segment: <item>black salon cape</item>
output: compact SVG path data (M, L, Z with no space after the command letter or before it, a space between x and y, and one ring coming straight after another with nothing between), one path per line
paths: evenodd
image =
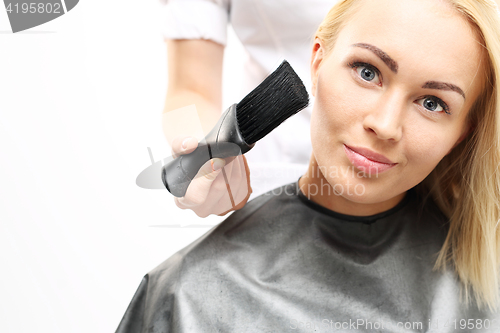
M447 231L446 218L429 199L423 203L414 190L408 191L402 202L388 211L368 217L348 216L331 211L308 200L298 188L298 183L292 183L257 197L190 245L178 252L144 276L116 332L123 333L213 332L500 332L500 320L498 314L478 310L474 304L468 308L459 302L459 284L456 276L449 271L445 273L432 271L436 256L442 245Z

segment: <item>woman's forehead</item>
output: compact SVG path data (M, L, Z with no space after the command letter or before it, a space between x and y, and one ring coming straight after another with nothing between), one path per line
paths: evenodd
M428 0L379 0L375 1L365 1L358 11L353 15L340 32L334 47L336 55L341 57L349 53L355 53L375 54L372 49L355 47L360 44L370 44L383 51L399 68L401 75L407 74L416 79L429 80L452 81L465 90L470 90L479 77L479 65L483 57L481 45L474 30L466 19L446 1Z
M351 17L341 32L351 40L357 38L363 38L389 45L396 50L409 51L425 55L434 55L451 54L455 51L470 52L477 51L479 47L475 32L465 18L450 5L444 5L448 2L433 0L379 0L375 1L365 1L358 11ZM457 60L463 57L457 54Z

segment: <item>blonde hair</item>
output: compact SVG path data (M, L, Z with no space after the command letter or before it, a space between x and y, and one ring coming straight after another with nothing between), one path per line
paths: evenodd
M445 241L438 255L434 268L444 270L450 261L462 284L461 293L462 300L469 304L473 293L478 307L488 306L490 310L498 308L499 298L500 232L498 227L500 220L500 90L500 17L497 4L492 0L446 0L467 20L477 33L481 47L485 50L486 60L482 67L485 72L486 82L483 82L482 92L469 112L468 117L473 129L471 133L445 157L440 162L424 181L416 186L417 191L425 196L431 196L449 220L449 230ZM314 36L322 40L325 54L332 50L339 32L363 3L359 0L341 0L330 10Z

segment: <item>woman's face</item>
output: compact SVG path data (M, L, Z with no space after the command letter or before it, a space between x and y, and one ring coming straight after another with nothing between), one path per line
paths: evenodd
M326 179L340 196L328 196L329 200L347 200L351 203L376 204L393 200L422 181L446 154L468 134L467 113L479 94L483 79L479 65L483 58L476 36L466 20L445 2L433 0L380 0L365 2L341 32L333 49L326 57L322 43L318 38L313 50L311 70L315 101L311 122L311 135L314 163L320 166L320 178Z

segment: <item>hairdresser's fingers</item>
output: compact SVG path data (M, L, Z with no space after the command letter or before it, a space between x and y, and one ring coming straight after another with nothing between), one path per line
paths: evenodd
M198 146L198 141L195 137L189 136L180 136L173 139L171 145L171 153L173 158L177 158L179 155L188 154L195 150Z
M237 189L236 193L233 198L236 206L230 208L226 210L222 213L218 214L219 216L223 216L232 211L240 209L245 206L252 192L252 189L250 185L250 171L246 159L244 155L242 155L240 166L242 167L240 170L240 174L244 175L244 177L239 176L238 182Z
M229 172L226 172L226 182L227 190L225 194L221 196L218 202L214 202L210 209L211 214L219 215L223 212L228 212L233 210L238 202L235 201L235 195L238 191L241 182L240 167L240 157L236 157L229 165L224 168L225 172L227 167L231 166L230 174L229 176Z
M240 174L240 167L243 163L241 157L236 157L226 158L226 164L221 172L213 183L205 203L193 209L198 215L204 217L213 214L217 215L223 212L233 210L235 206L235 202L233 198L234 195L237 191L242 178Z
M235 202L237 202L236 209L240 209L241 208L245 205L253 191L251 187L250 176L250 171L245 157L243 156L242 162L242 167L240 171L243 175L241 180L242 182L239 187L239 191L236 196Z
M237 205L236 203L234 207L232 204L230 208L225 210L221 213L220 213L216 215L223 216L232 211L238 210L244 207L248 201L249 198L252 192L252 189L248 190L244 189L246 190L240 190L241 195L246 193L246 195ZM223 205L226 207L227 207L227 205Z
M233 173L239 169L240 161L240 156L233 156L235 157L231 157L225 158L226 162L226 167L225 165L224 170L226 174L227 182L230 183L234 177Z
M252 192L252 189L250 185L250 171L248 165L244 156L242 156L239 172L240 176L240 182L237 193L234 196L234 200L236 204L236 209L242 208L248 200L249 197Z
M248 185L248 181L245 173L249 172L246 163L246 159L240 155L236 157L226 158L226 165L224 166L225 178L222 172L214 172L210 169L208 164L205 164L191 183L184 197L174 199L177 206L182 209L192 209L199 217L205 217L211 214L219 215L222 212L228 212L243 207L249 196ZM232 188L230 192L227 187ZM207 179L212 182L206 182Z
M218 215L221 212L226 210L231 209L232 206L226 186L226 183L223 176L222 172L218 174L218 175L214 182L213 181L212 187L206 201L202 204L196 207L191 208L198 216L202 217L206 217L212 214Z
M250 186L250 169L249 169L247 161L245 156L243 155L242 154L244 165L244 170L246 175L246 179L248 183L249 188Z
M241 172L241 166L243 165L243 161L241 156L236 157L231 164L233 165L231 177L227 177L229 178L229 187L231 195L232 198L234 202L232 203L236 204L240 202L241 201L237 201L236 194L239 192L243 178L244 178Z
M222 212L234 211L235 203L232 197L235 194L230 194L228 187L237 189L241 185L233 186L237 182L241 182L242 177L237 173L240 173L240 165L243 165L241 157L237 158L226 158L226 164L223 168L223 171L217 175L216 179L213 181L205 201L199 205L188 207L201 217L205 217L212 214L218 215ZM233 161L228 163L228 159ZM236 170L236 175L234 174Z
M249 196L253 191L251 187L250 174L250 170L246 159L244 155L243 154L244 167L246 176L247 186L250 192Z
M181 198L175 198L174 200L179 208L183 209L195 207L201 205L205 202L213 184L225 163L224 159L215 158L206 162L200 169L188 187L185 196ZM222 186L217 184L218 188Z

